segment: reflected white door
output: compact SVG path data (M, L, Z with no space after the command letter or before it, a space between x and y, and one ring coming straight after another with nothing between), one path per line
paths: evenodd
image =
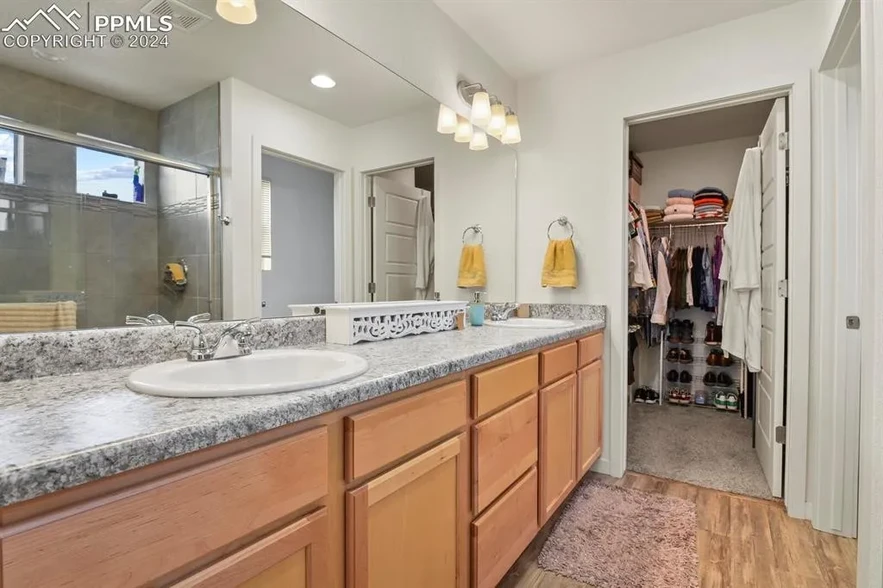
M786 114L785 98L778 98L775 103L760 138L762 150L761 178L762 182L761 256L762 264L762 315L761 370L758 374L755 407L756 449L766 478L775 497L783 497L784 445L775 441L775 427L784 425L785 397L785 373L786 299L779 291L779 286L786 279L787 207L786 171L787 167Z
M373 194L375 198L373 239L374 279L376 286L374 301L414 300L416 296L415 284L417 271L417 203L421 198L429 196L430 192L375 176L373 180Z

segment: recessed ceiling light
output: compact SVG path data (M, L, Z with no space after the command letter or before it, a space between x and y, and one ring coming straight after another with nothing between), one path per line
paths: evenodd
M314 76L311 80L311 83L315 86L325 89L329 89L334 87L336 83L333 79L326 75L322 74Z
M67 61L67 56L60 56L46 52L36 48L32 48L32 54L36 57L42 60L52 63L59 63Z

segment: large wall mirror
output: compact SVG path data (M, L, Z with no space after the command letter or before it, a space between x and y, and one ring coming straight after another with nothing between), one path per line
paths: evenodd
M215 13L213 0L181 0L173 28L153 43L151 35L125 34L122 48L105 47L8 45L0 53L0 295L0 333L76 329L171 322L201 315L202 319L290 316L306 305L358 301L470 298L474 289L486 291L488 300L513 300L515 291L515 152L490 137L488 150L476 151L436 131L438 102L278 0L259 0L257 21L249 26L229 23ZM107 15L143 15L158 3L145 0L71 1L58 6L74 19ZM458 271L463 244L483 243L487 280L483 287L457 288ZM21 2L0 6L0 29L31 16ZM28 23L28 35L57 33L44 18Z

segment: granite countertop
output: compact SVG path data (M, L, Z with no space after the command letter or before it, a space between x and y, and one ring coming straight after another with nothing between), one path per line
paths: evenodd
M603 329L604 319L575 321L575 327L550 329L475 328L351 346L320 344L304 346L311 349L331 349L353 353L369 360L369 369L364 375L342 383L298 392L235 398L192 399L154 397L131 392L125 386L125 379L135 368L129 367L0 383L0 507L5 506L289 424L542 346Z

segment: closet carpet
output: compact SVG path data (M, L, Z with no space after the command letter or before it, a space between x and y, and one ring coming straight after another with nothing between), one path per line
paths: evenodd
M724 491L767 499L772 497L755 450L751 444L753 422L732 413L722 413L715 410L690 406L654 405L631 404L629 410L627 468L632 471Z

